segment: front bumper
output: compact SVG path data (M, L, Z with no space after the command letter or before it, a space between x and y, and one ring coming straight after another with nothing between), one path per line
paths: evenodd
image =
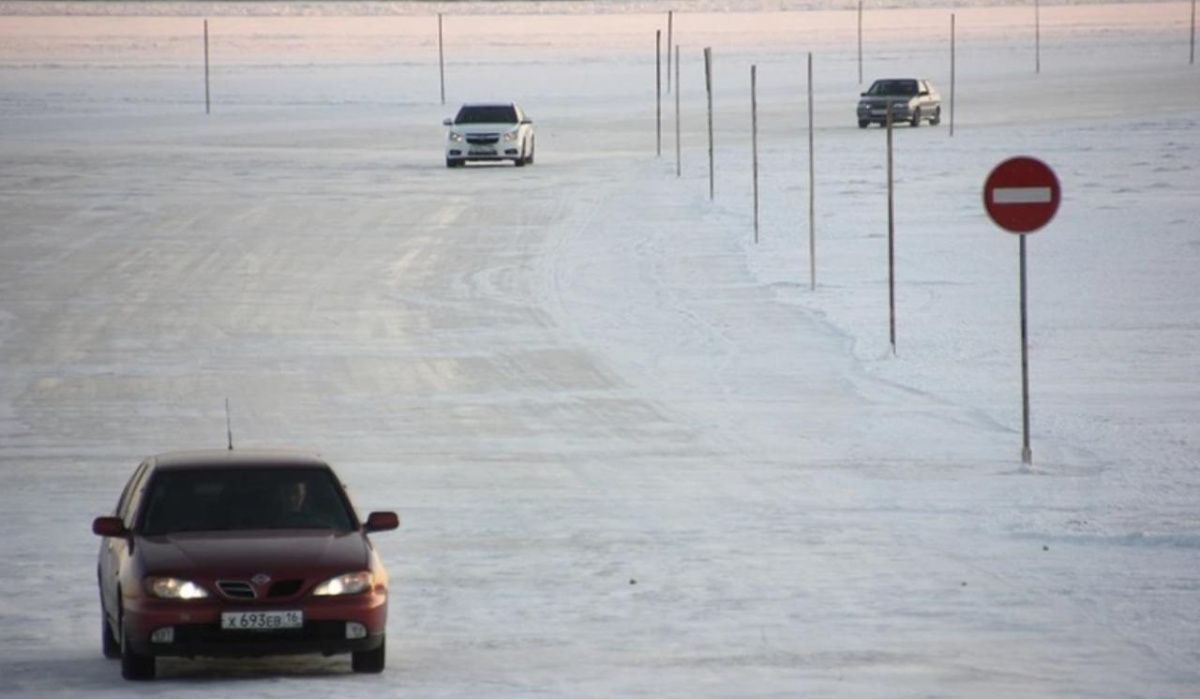
M873 123L885 124L887 120L887 113L888 109L887 105L877 105L874 104L867 106L860 105L857 109L858 120ZM892 105L892 121L897 122L911 119L911 110L908 104L904 103L897 103Z
M125 618L130 644L137 653L146 655L192 657L201 656L247 657L273 655L316 654L330 655L375 650L383 642L387 616L387 594L384 589L362 594L325 598L304 598L290 603L247 605L225 600L206 599L187 602L145 599L127 600ZM222 611L261 611L298 609L304 612L303 628L254 631L226 630L221 628L220 620ZM152 640L154 632L171 628L170 641ZM352 623L361 627L363 633L349 634L348 628Z

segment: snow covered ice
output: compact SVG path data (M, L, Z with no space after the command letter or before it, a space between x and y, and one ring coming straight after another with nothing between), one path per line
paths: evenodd
M1041 6L1041 73L1035 72L1033 13L1029 5L868 7L860 87L853 3L725 1L721 3L56 3L0 2L0 587L0 691L15 696L126 696L134 689L101 654L91 518L109 511L138 460L161 450L224 446L226 397L238 446L289 446L323 453L346 479L360 511L397 509L403 529L376 541L393 576L386 673L355 677L346 658L163 661L161 679L137 692L177 696L654 697L1188 697L1200 692L1200 68L1189 64L1189 3ZM1022 467L1016 240L985 218L980 189L992 166L1018 153L1039 157L1057 170L1064 198L1056 219L1028 240L1033 468ZM955 11L958 36L954 127L896 128L897 354L888 343L885 135L854 123L856 96L874 77L929 77L949 102L949 14ZM466 100L517 100L537 125L537 165L444 168L441 121ZM663 157L655 157L654 36L671 8L682 52L682 177L675 177L674 94L663 96ZM815 54L817 286L809 290L806 57ZM758 65L762 226L757 246L751 224L749 65ZM714 52L716 200L709 200L701 49ZM439 104L436 12L445 12L447 105ZM212 115L204 114L202 18L210 24Z

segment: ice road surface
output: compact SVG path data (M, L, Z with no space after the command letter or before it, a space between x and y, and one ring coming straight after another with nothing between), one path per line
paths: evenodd
M681 56L682 177L675 177L674 93L664 99L663 157L656 157L653 38L665 15L614 11L446 16L447 105L439 104L435 18L338 15L210 16L213 109L205 116L200 16L172 16L170 4L134 3L145 16L25 16L29 3L0 4L0 510L0 693L13 696L808 697L1198 697L1200 692L1200 68L1188 65L1187 3L1042 8L1041 73L1036 73L1030 7L959 8L954 126L895 129L897 354L888 343L885 133L854 125L858 72L853 11L676 13ZM353 676L345 658L163 662L160 681L134 688L100 654L91 519L112 507L124 479L146 453L225 444L224 399L230 399L238 446L289 446L321 452L339 468L362 510L397 509L402 530L375 538L394 576L386 674ZM1018 153L1038 156L1057 169L1065 198L1055 221L1028 240L1033 469L1022 468L1016 240L985 219L979 190L991 166ZM537 122L537 165L445 169L440 122L464 99L517 99ZM868 11L863 77L925 76L949 99L949 9ZM815 57L817 289L809 290L806 52ZM758 65L762 225L756 245L751 221L749 65ZM701 48L715 53L715 200L708 197Z

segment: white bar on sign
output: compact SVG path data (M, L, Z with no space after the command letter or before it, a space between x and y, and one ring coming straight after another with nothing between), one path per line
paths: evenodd
M1006 188L997 188L992 191L992 203L997 204L1018 204L1051 203L1052 199L1052 191L1050 187L1010 187Z

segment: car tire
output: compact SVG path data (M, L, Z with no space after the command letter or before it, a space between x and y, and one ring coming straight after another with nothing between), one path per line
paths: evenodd
M864 129L868 127L871 121L867 120L859 119L858 122L858 126L860 129Z
M377 649L352 653L352 670L357 673L363 673L376 674L380 673L384 670L386 661L386 638L383 638Z
M115 659L123 657L120 643L113 633L107 618L107 613L101 608L101 630L102 650L103 656L107 659Z
M446 168L453 168L461 166L464 163L460 160L447 158L446 163Z
M531 137L530 142L530 147L529 152L525 159L526 164L530 165L534 164L535 147L536 145L535 139Z
M911 127L915 128L920 126L921 118L921 112L920 108L916 108L911 116L910 125Z
M933 116L929 120L930 125L935 126L939 125L941 121L941 111L940 107L935 109Z
M150 680L154 678L156 673L156 661L155 656L139 654L134 650L127 634L124 630L125 624L122 620L121 666L122 676L125 680L137 681Z

